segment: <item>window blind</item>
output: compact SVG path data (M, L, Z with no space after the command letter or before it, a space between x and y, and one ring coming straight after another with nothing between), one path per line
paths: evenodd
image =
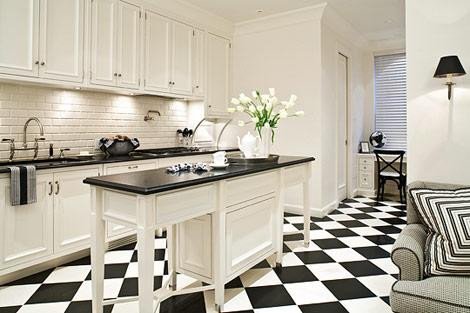
M383 148L392 149L399 149L406 150L407 144L407 111L406 106L407 102L406 91L406 57L404 53L398 54L375 56L375 129L383 132L387 138L387 145Z

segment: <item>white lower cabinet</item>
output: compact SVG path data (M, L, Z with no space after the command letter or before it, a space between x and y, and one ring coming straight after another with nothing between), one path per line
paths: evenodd
M12 206L10 200L10 178L0 179L0 197L1 201L0 208L0 269L12 266L21 263L30 261L53 254L53 197L51 191L53 178L53 174L37 174L37 202L30 205Z
M98 176L100 172L99 168L94 168L90 169L62 172L54 174L54 253L81 247L86 248L90 245L91 222L90 215L91 192L89 186L83 183L84 178L89 177Z

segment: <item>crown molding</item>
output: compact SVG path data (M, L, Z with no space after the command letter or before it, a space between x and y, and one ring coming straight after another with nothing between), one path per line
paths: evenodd
M327 3L321 3L321 4L271 15L251 20L238 23L235 24L234 37L239 36L267 31L273 29L285 27L291 25L303 23L317 20L321 20Z

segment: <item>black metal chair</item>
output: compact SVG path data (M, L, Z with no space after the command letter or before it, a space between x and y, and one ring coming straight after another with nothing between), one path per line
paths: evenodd
M385 183L389 180L394 181L398 186L400 194L400 202L403 203L406 198L406 175L403 171L403 162L405 151L401 150L395 150L375 149L374 152L376 156L378 171L378 179L377 200L378 202L380 193L382 201L384 200ZM391 161L386 160L386 156L391 157ZM395 163L399 163L398 168L397 168Z

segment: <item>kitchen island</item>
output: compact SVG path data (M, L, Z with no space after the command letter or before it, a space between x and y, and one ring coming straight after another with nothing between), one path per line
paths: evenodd
M187 172L172 174L163 169L88 178L83 181L92 187L92 246L91 250L93 299L93 313L103 313L103 305L129 301L139 301L139 313L153 313L162 301L174 295L215 289L215 303L219 311L223 309L225 284L271 255L276 254L276 265L282 265L283 235L283 192L285 188L298 184L303 184L304 228L304 241L307 245L310 240L309 182L313 158L281 156L276 163L257 165L230 166L226 169L206 172ZM138 297L103 300L105 237L105 225L107 221L135 228L137 232L138 264ZM154 248L155 230L159 227L166 227L168 242L168 263L169 281L154 293L153 282ZM176 290L176 272L191 276L205 283L202 287Z

